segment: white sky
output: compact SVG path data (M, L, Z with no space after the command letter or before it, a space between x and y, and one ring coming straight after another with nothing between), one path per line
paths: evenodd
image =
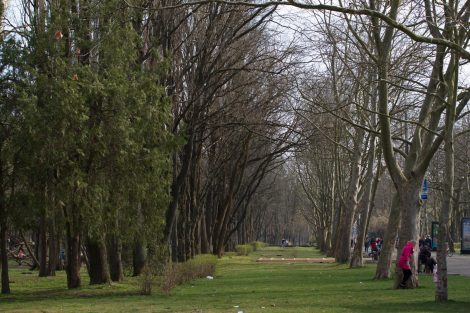
M272 29L280 33L277 39L288 43L295 39L299 40L299 34L296 34L296 30L302 29L306 23L310 23L313 22L308 20L312 18L311 13L306 13L305 10L290 6L283 5L276 11L275 20L278 24L276 25L272 24ZM21 0L1 0L5 2L6 12L6 18L9 23L17 26L24 23L21 12L22 10ZM460 85L467 88L470 87L470 63L469 63L462 66L460 70L460 78L459 76ZM311 1L301 1L297 0L297 2L313 2ZM8 29L8 25L4 25L7 29ZM329 3L334 2L334 0Z

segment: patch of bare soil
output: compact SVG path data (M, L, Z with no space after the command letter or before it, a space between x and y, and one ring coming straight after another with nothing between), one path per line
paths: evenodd
M256 262L265 263L334 263L336 259L332 258L271 258L262 258L257 258Z

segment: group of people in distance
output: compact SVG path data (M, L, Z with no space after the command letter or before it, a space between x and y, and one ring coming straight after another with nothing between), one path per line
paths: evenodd
M374 237L372 238L366 237L366 239L364 242L364 248L365 252L375 260L377 260L380 254L383 242L383 239ZM369 249L370 247L370 251L369 253Z
M431 255L431 240L429 236L426 236L426 239L421 239L419 242L418 267L418 273L421 273L424 265L424 273L432 273L437 262ZM412 240L408 241L402 250L397 266L402 269L403 273L403 278L399 286L404 289L408 280L412 274L411 270L410 261L414 251L413 251L416 241Z

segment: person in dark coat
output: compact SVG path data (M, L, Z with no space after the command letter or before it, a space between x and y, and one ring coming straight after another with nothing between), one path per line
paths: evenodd
M428 235L427 235L424 241L424 244L428 246L430 248L432 248L432 241L430 236Z
M426 266L427 263L429 258L431 257L431 253L430 248L426 245L423 244L420 248L420 251L418 255L419 264L418 265L418 273L422 272L422 266Z
M424 247L424 240L423 235L419 240L419 247L420 249L423 245Z

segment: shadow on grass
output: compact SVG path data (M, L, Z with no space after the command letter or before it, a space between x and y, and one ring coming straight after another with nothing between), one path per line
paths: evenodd
M457 312L468 313L470 309L470 301L458 301L450 300L446 302L438 303L431 300L428 301L414 301L411 303L405 303L387 302L379 301L374 303L370 302L362 304L354 304L344 305L344 307L349 309L353 312L395 312L429 312L434 313Z
M129 290L119 290L111 289L107 290L87 289L68 290L64 290L53 288L48 289L44 289L33 292L35 293L27 292L15 292L9 295L0 295L0 302L4 301L8 301L9 303L18 302L43 301L47 300L82 299L116 298L121 297L143 296L138 292Z

